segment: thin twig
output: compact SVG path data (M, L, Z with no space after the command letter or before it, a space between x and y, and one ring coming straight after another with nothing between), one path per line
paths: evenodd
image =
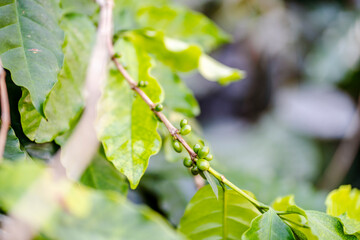
M325 170L323 175L318 183L318 187L329 190L333 189L340 185L342 181L351 167L354 160L358 151L360 143L360 98L359 96L357 108L354 115L352 120L346 131L345 135L339 146L336 150L334 155L329 165Z
M68 180L64 170L64 166L68 175L73 179L78 179L90 162L99 145L95 131L96 107L101 94L101 87L107 76L110 55L108 49L112 39L112 14L113 0L98 0L100 7L100 16L96 42L90 60L86 78L85 95L86 93L85 110L74 132L62 150L61 158L59 152L51 161L50 168L45 171L13 207L10 211L8 220L4 221L3 230L5 240L29 240L35 234L54 212L57 207L67 208L64 201L72 185ZM59 157L64 165L60 165Z
M2 63L0 59L0 88L1 108L1 118L0 139L0 163L1 163L3 156L4 153L7 136L8 130L10 126L11 121L10 118L10 111L8 95L7 90L6 81L5 76L6 78L6 73L2 66Z
M142 89L137 86L137 84L122 65L119 62L116 57L113 47L110 47L110 51L112 55L112 59L116 67L123 76L127 82L130 86L130 88L136 92L165 125L171 135L176 139L182 144L189 154L194 163L195 162L197 155L189 145L179 133L179 130L175 127L173 125L162 112L158 112L154 110L155 104L147 95ZM268 210L268 207L253 198L240 189L238 187L228 180L222 175L213 169L211 168L207 171L211 174L216 178L234 190L249 201L251 203L262 213Z

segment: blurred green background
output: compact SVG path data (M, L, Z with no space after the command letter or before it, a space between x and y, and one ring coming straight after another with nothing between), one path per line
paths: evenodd
M358 151L358 134L357 108L360 89L360 70L359 66L360 48L360 1L355 0L343 1L327 1L233 0L178 0L179 3L201 12L213 20L222 28L233 36L233 41L212 53L213 57L230 66L242 69L248 73L246 79L225 87L206 81L196 74L184 75L187 83L194 92L200 104L201 113L198 119L202 128L202 134L210 145L215 157L213 165L240 187L253 192L261 202L270 204L277 196L293 194L298 205L307 209L325 210L324 199L329 190L341 184L351 184L355 187L360 187L360 163ZM146 203L169 218L173 224L177 224L187 203L196 191L192 177L182 166L181 161L170 163L165 160L164 153L151 158L149 169L145 175L138 190L128 194L132 200ZM327 168L342 144L347 147L333 160L339 162L341 167L335 169L345 175L333 183L321 181ZM341 165L341 161L349 161L349 170L345 165Z

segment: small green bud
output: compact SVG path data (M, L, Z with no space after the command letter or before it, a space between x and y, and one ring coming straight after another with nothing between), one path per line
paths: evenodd
M197 175L199 172L199 170L197 166L195 166L191 169L191 173L194 175Z
M191 131L191 126L190 125L186 125L182 127L180 131L181 136L182 135L186 135L190 133Z
M148 81L144 81L144 87L148 86Z
M207 160L203 159L199 159L196 163L196 164L199 170L200 169L201 171L205 171L209 169L210 168L210 164Z
M145 81L140 81L138 84L139 87L146 87L146 85L147 85Z
M163 105L159 103L157 104L156 105L154 109L155 111L159 112L163 110Z
M180 122L180 126L182 129L185 125L189 124L188 123L187 119L182 119Z
M113 56L113 58L120 58L121 56L121 54L117 53L116 52Z
M179 153L182 151L182 146L179 141L176 140L172 142L172 145L175 151Z
M197 154L198 154L199 158L202 158L208 155L209 153L209 147L205 146L203 147L199 150Z
M213 159L213 155L209 153L205 158L206 160L211 161Z
M194 152L197 153L198 153L198 152L201 148L200 144L195 144L193 147Z
M190 157L185 157L183 161L184 166L189 168L190 167L194 164L193 163Z

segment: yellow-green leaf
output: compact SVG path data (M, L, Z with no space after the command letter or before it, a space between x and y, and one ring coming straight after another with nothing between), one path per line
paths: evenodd
M116 168L128 178L132 188L136 188L147 167L150 156L158 152L161 144L161 139L156 130L159 123L155 116L146 103L130 89L130 87L118 71L116 70L110 72L99 107L98 134L104 147L107 159L113 163ZM120 39L115 45L115 50L122 55L120 60L126 65L129 73L135 81L148 81L148 86L144 88L144 92L148 95L153 102L157 103L162 101L162 91L156 80L149 74L152 66L150 57L142 50L126 40Z
M347 234L353 234L357 233L360 237L360 190L356 189L352 189L350 185L339 186L339 189L334 190L330 192L326 199L327 213L335 217L339 217L344 225L344 229Z

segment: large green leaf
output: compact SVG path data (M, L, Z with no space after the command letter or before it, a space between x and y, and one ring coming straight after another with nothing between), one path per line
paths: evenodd
M194 12L182 7L174 6L163 6L159 7L153 6L145 6L138 11L137 18L139 25L143 27L149 27L158 30L163 31L167 36L179 39L192 44L196 44L202 47L206 51L212 50L221 44L228 42L229 36L221 30L209 19L200 13Z
M24 159L26 156L25 152L21 149L19 140L18 139L15 134L13 129L11 128L10 128L7 135L7 138L5 146L4 155L3 157L6 159L11 160L15 160Z
M147 167L150 156L158 152L160 148L161 139L156 130L159 123L146 103L130 89L130 87L117 70L110 72L99 107L99 114L98 133L104 147L107 159L111 161L117 169L129 179L132 188L136 188ZM156 103L161 101L163 97L161 88L156 81L150 74L151 66L150 57L143 51L131 43L121 39L115 45L115 50L122 55L121 60L127 67L129 74L137 81L143 80L148 82L148 86L144 90L151 100Z
M117 239L182 239L157 213L146 207L142 206L136 206L127 201L126 198L115 192L95 191L76 184L74 184L62 199L61 206L66 206L66 208L57 208L50 218L46 219L45 225L40 228L41 234L47 239L57 239L61 240L76 239L103 240ZM38 176L50 176L42 174L44 170L44 166L32 162L12 163L6 162L0 166L0 179L2 184L0 186L0 208L8 212L26 192L31 185L38 180ZM27 217L34 217L36 216L26 216L26 213L33 214L30 210L22 213ZM64 186L63 184L55 185L52 188Z
M345 185L337 189L332 191L328 196L326 200L327 212L329 214L336 217L339 217L344 225L344 229L346 233L351 234L357 233L360 237L360 190L356 189L351 189L351 185Z
M0 2L0 57L2 60L4 68L8 69L11 73L13 81L18 85L27 88L31 95L31 100L38 112L44 115L43 110L45 101L50 91L57 80L57 76L61 68L63 60L63 54L61 48L63 41L63 32L58 24L59 14L59 2L56 0L5 0Z
M260 214L257 209L253 206L244 198L232 190L223 191L219 186L219 199L217 199L209 185L207 185L197 192L188 205L180 222L179 231L186 235L190 239L194 239L198 240L203 239L241 239L242 234L249 228L252 220Z
M289 226L286 225L271 207L267 212L260 216L259 216L252 221L251 226L244 234L242 237L243 240L276 240L280 239L283 240L287 239L291 239L296 240Z
M198 104L190 89L185 85L177 74L171 71L171 69L161 63L157 63L151 72L159 82L163 88L165 95L164 106L165 106L172 110L183 114L189 117L194 117L200 114L200 109Z
M69 130L81 112L83 107L82 88L85 77L88 62L95 33L95 28L93 24L86 16L80 15L68 15L61 21L61 26L65 32L66 38L64 49L65 57L64 66L59 75L59 80L55 85L48 98L47 104L44 109L47 119L44 119L36 110L32 104L30 96L27 90L23 90L23 95L19 103L19 110L21 114L21 121L24 132L30 139L40 143L52 141L57 136Z
M125 177L105 158L103 151L101 151L95 155L92 161L83 174L80 181L85 185L91 187L95 189L104 190L112 190L120 193L126 195L128 188L128 184Z

